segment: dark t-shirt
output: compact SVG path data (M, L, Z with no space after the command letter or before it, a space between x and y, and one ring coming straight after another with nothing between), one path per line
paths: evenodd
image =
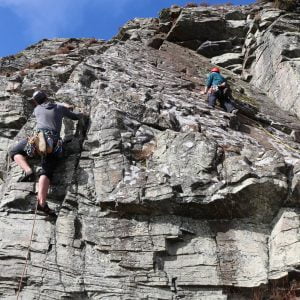
M43 103L43 104L36 106L34 110L34 114L36 118L37 122L36 127L38 129L46 129L55 131L59 136L61 130L62 124L62 120L65 116L66 117L73 120L77 120L83 115L80 113L76 113L71 111L67 108L64 106L58 104L50 103Z

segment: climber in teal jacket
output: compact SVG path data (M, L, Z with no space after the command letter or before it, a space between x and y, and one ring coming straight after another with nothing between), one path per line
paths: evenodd
M216 104L216 101L219 100L221 107L226 111L231 113L232 112L236 113L235 112L237 111L229 97L228 88L226 84L226 80L220 73L220 69L216 67L212 68L210 73L208 76L203 94L208 94L208 104L210 108L214 108Z
M226 83L226 81L224 77L220 74L220 72L219 68L213 68L208 76L206 83L206 89L208 89L214 86L221 86L221 85Z

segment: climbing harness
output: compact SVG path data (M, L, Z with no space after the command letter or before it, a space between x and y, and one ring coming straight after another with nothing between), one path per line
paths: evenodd
M27 139L27 143L24 149L28 156L32 158L33 157L37 155L41 156L45 156L49 154L53 154L58 155L62 153L62 138L58 137L56 132L49 130L38 129L38 130L34 132L34 134Z
M19 298L20 292L22 287L23 279L27 271L28 262L29 258L30 250L32 242L34 231L36 220L37 211L38 203L38 199L36 202L34 218L31 234L29 243L27 253L24 267L19 283L18 289L17 296L16 300L20 299Z

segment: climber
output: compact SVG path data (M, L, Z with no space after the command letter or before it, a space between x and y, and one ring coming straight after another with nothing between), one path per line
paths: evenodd
M217 100L219 100L221 107L227 112L233 113L237 113L237 110L230 99L229 94L229 88L226 82L226 80L220 73L220 69L216 67L215 67L211 69L211 73L208 76L205 88L203 92L200 93L204 94L208 94L208 105L210 108L214 108Z
M60 137L60 133L62 124L62 119L66 117L73 120L78 120L84 116L82 113L76 112L72 112L68 107L50 102L46 94L42 91L35 91L31 100L35 106L34 113L33 113L36 119L36 128L35 133L32 138L22 140L10 150L10 157L15 161L17 165L21 167L24 172L23 176L17 182L33 182L35 179L35 175L26 158L29 157L33 157L40 153L41 157L41 171L39 174L37 203L37 209L55 217L54 211L50 209L46 201L47 196L54 169L58 160L58 158L62 151L62 141Z

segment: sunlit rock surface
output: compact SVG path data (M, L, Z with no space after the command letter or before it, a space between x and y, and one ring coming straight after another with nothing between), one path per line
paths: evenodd
M65 153L56 172L48 198L49 206L57 210L58 217L55 221L41 214L37 215L27 268L20 294L21 299L191 299L252 299L258 295L270 297L273 280L296 280L300 265L299 206L299 120L291 114L299 114L296 106L299 86L294 84L299 76L297 67L288 69L295 75L281 75L272 68L277 68L280 46L274 39L281 39L286 46L289 35L285 33L274 36L274 30L288 18L287 26L296 26L298 16L272 9L255 7L226 7L175 8L164 10L157 19L134 19L126 24L115 38L108 42L91 39L66 39L44 40L18 54L0 59L0 169L1 181L0 224L0 299L15 299L25 262L33 224L37 185L33 183L16 183L22 172L6 155L9 147L30 133L34 125L29 99L35 89L44 89L54 101L68 103L89 114L89 121L65 121L62 132L65 143ZM236 115L208 108L205 96L199 94L211 65L210 57L233 53L239 57L238 68L251 77L252 86L224 68L221 72L229 79L239 111ZM296 30L292 30L293 52L299 45ZM264 46L269 52L267 62L259 53ZM30 163L38 170L39 162L37 158ZM216 51L216 45L223 45L224 52ZM259 12L261 17L258 25L254 15ZM293 57L284 62L291 67ZM292 113L284 112L275 102ZM276 47L268 48L270 43L276 43Z

